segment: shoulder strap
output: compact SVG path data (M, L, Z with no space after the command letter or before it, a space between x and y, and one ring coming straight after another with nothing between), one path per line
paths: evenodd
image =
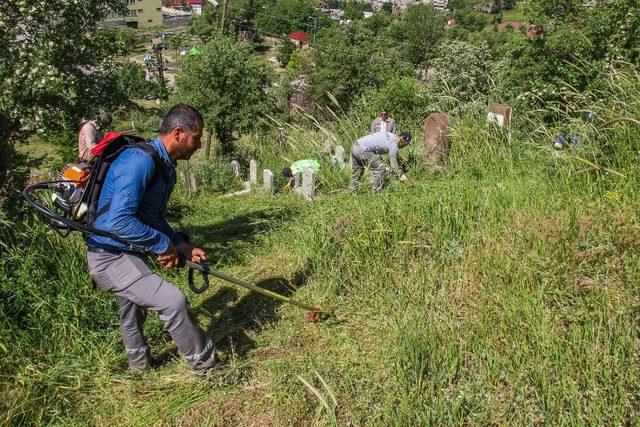
M154 162L155 168L155 173L160 174L162 178L165 182L169 182L169 174L166 167L161 159L155 148L152 147L149 143L145 142L138 142L134 144L133 143L132 147L138 148L144 151L149 154L152 158Z
M169 174L166 167L160 158L160 157L156 150L148 143L144 141L139 141L129 146L134 148L138 148L144 151L150 155L154 163L154 174L152 180L159 174L164 181L168 183L169 181ZM94 220L105 213L110 209L110 203L108 203L96 212Z

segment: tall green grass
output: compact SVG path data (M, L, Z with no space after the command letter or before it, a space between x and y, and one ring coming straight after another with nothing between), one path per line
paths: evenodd
M240 198L191 197L181 188L171 206L171 222L207 246L213 262L227 272L293 293L296 298L335 310L336 317L323 323L307 323L297 308L275 305L218 282L203 296L189 296L198 318L215 336L219 350L231 359L231 372L240 378L228 385L190 380L183 363L173 361L145 376L134 379L126 373L117 326L117 308L112 297L90 287L80 241L58 238L40 229L4 228L1 269L2 393L6 423L241 424L372 424L376 425L509 424L635 424L640 416L640 378L638 353L640 221L638 217L638 149L640 145L640 77L635 69L612 67L610 78L596 93L566 95L577 100L566 113L565 122L549 127L520 112L512 132L486 126L484 112L453 118L452 151L445 169L432 172L409 160L408 183L391 181L384 191L373 196L367 187L352 197L345 192L350 171L333 167L323 158L317 200L309 204L288 193L274 197L256 192ZM287 147L274 150L277 132L241 141L246 150L275 172L298 158L317 157L327 137L346 148L367 130L370 118L353 112L330 124L311 119L287 126ZM559 132L580 132L583 143L559 152L552 149L553 137ZM154 348L172 349L157 320L150 316L149 332ZM419 159L420 122L402 124L416 135L415 144L400 153L406 159ZM594 122L581 123L581 111L595 111ZM185 278L163 272L182 287Z

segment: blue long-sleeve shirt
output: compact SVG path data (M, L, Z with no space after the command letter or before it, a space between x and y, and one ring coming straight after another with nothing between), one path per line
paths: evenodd
M138 148L127 148L110 167L103 185L98 205L98 211L110 203L109 209L94 221L94 228L111 233L135 245L145 247L157 254L163 254L167 249L170 241L177 245L182 239L181 233L176 233L167 222L165 215L168 200L176 181L175 167L160 139L156 138L149 143L157 152L168 173L168 183L163 179L161 173L155 171L155 165L151 155ZM127 246L110 238L93 235L87 239L87 246L111 250L130 250Z

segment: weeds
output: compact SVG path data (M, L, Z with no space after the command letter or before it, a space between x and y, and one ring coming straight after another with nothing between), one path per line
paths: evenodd
M170 206L174 224L207 246L212 259L221 270L294 293L296 298L335 309L337 321L310 325L296 308L281 306L218 283L202 296L189 296L200 321L216 336L218 350L233 359L232 370L241 379L235 384L210 386L187 380L186 370L155 319L146 326L155 351L169 352L168 361L151 374L135 380L126 373L117 328L117 309L111 296L90 288L80 240L61 240L39 228L5 231L1 271L2 390L5 423L242 424L375 424L379 425L466 424L632 424L640 417L638 342L640 221L638 217L638 125L632 120L615 121L618 117L639 117L637 72L614 70L607 94L586 94L576 111L595 110L598 122L586 124L573 114L567 116L567 124L584 135L582 145L555 154L549 137L557 131L534 122L522 122L509 133L485 126L482 114L454 118L451 155L446 168L438 173L413 166L406 184L393 181L381 194L346 195L347 170L335 169L323 160L318 201L309 204L287 193L274 197L254 193L241 198L188 197L180 190ZM295 159L317 155L327 136L348 148L368 119L355 114L330 125L318 122L287 127L288 148L274 151L275 135L243 141L263 166L276 171ZM603 167L578 173L584 167L576 156ZM162 273L182 287L184 277ZM419 141L421 125L407 125ZM400 155L418 155L419 143Z

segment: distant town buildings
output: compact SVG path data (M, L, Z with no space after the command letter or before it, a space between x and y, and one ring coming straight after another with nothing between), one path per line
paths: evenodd
M134 28L143 28L163 24L162 4L162 0L126 0L128 11L125 15L113 12L107 15L103 23L105 25L128 26Z
M403 12L405 10L410 6L414 4L431 4L437 9L442 11L446 9L448 4L448 0L393 0L393 10L399 13ZM379 1L377 0L371 0L374 1Z
M203 0L164 0L164 5L171 8L178 9L185 9L192 12L197 15L201 14L202 10Z

